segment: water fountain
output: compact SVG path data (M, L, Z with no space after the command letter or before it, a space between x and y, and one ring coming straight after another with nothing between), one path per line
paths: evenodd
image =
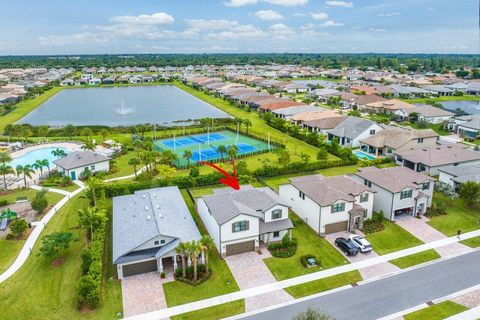
M127 108L125 105L124 101L122 99L121 103L121 107L117 109L116 110L117 114L121 116L125 116L130 114L134 112L132 108Z

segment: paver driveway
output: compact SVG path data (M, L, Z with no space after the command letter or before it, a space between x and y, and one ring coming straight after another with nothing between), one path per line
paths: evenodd
M122 296L124 313L124 317L127 317L160 309L168 307L167 306L163 289L163 283L173 281L173 274L170 272L166 279L161 279L159 273L155 272L154 272L127 277L122 280Z
M270 283L277 281L263 261L264 258L272 257L266 248L262 248L263 255L261 255L256 252L250 252L226 257L225 260L229 267L239 286L242 290ZM294 300L284 289L272 292L245 299L245 308L247 312L258 309L281 303L285 301Z

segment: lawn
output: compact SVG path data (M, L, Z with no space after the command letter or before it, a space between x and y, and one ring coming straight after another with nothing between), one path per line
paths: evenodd
M480 247L480 237L476 237L465 240L459 242L461 243L468 246L472 248L476 248Z
M55 267L51 265L52 260L36 256L40 245L39 240L34 247L32 254L21 269L11 278L0 285L0 301L2 301L2 315L8 315L9 319L118 319L117 313L122 312L121 297L121 289L119 281L111 279L113 276L111 264L107 261L107 266L104 272L104 280L105 284L103 294L102 304L99 309L87 312L81 312L76 308L77 287L81 272L81 251L86 243L84 231L77 228L77 210L86 205L86 199L78 195L64 206L52 219L46 227L42 234L46 234L56 231L71 231L74 235L74 240L69 248L61 254L65 260L63 264ZM110 241L107 237L106 245L110 247ZM21 300L21 307L18 306Z
M219 305L187 313L172 317L170 318L173 320L213 320L222 319L239 314L245 312L244 301L242 300L238 300L236 301Z
M441 102L444 101L459 101L472 100L477 101L475 100L480 100L479 96L468 95L464 95L462 96L444 96L432 98L427 98L407 99L400 99L402 100L409 103L426 103L429 101Z
M170 307L208 298L233 292L238 291L239 288L226 263L221 259L216 251L209 251L209 265L212 271L212 277L205 282L197 286L192 286L178 281L166 283L163 286L164 292L168 306ZM203 312L209 315L224 311L231 315L238 314L244 312L244 300L237 302L233 302L223 305L212 310L203 311L205 310L197 311L204 316ZM201 233L206 234L207 232L200 218L194 209L194 205L185 190L181 190L183 196Z
M39 192L38 190L30 189L21 189L17 190L11 191L7 193L0 193L2 200L5 199L10 203L15 203L18 197L27 197L27 201L32 201L34 198L37 192ZM53 205L60 201L65 196L61 194L53 192L47 192L46 197L50 205Z
M212 185L205 187L199 187L189 188L189 190L193 197L196 198L201 197L207 195L213 194L213 190L216 189L227 188L227 186L222 184L218 184L216 185ZM262 187L261 183L257 182L249 183L254 187Z
M2 274L15 260L25 241L26 240L6 240L0 239L0 274Z
M425 251L410 255L400 258L389 261L389 262L402 269L410 267L416 265L424 263L430 261L435 260L440 258L440 256L434 249L430 249Z
M131 151L114 159L115 165L118 171L114 173L106 175L105 179L117 178L118 177L133 175L134 174L134 170L133 166L129 165L128 163L130 159L135 157L139 158L136 152ZM141 164L137 166L137 171L141 169L143 166L143 164Z
M426 128L420 126L416 123L404 122L400 123L405 126L409 126L415 129L424 129L429 128L433 130L441 136L446 136L451 134L452 133L444 129L443 124L428 124Z
M348 261L326 240L313 231L309 226L294 213L290 211L290 218L294 224L293 236L297 238L298 244L297 252L294 256L287 258L278 258L272 257L263 260L277 280L282 280L310 273L342 265L348 264ZM318 267L306 268L301 264L300 257L307 254L313 254L320 260L321 266Z
M392 222L386 220L383 222L385 227L384 230L367 235L366 238L372 245L374 250L380 255L382 255L423 244L423 242L399 226Z
M451 301L445 301L440 303L439 303L403 316L405 320L421 320L425 319L434 320L440 320L445 319L462 312L463 312L469 309L462 305L455 303Z
M459 229L463 233L475 230L479 228L480 210L467 208L464 204L462 200L458 198L453 200L439 193L434 193L434 204L438 204L440 202L444 203L446 207L447 215L438 216L431 219L428 224L448 236L454 236Z
M297 299L303 297L322 292L347 285L349 285L363 280L360 273L356 270L348 272L328 277L299 285L286 288L285 291Z

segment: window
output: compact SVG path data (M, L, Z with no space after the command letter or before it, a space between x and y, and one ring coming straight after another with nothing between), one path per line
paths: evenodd
M372 183L369 181L365 179L364 181L364 185L369 186L367 187L371 187Z
M412 196L412 190L405 190L401 192L400 195L400 199L402 199L411 198Z
M367 202L369 198L369 194L367 193L365 194L360 195L360 202L362 203Z
M236 232L245 231L249 229L249 222L247 221L239 221L232 224L232 232Z
M93 171L94 169L95 171L95 165L91 165L90 169Z
M154 245L159 245L159 241L157 239L155 242L154 240Z
M343 212L345 209L345 203L341 202L343 203L337 203L332 205L331 208L331 212L334 213L339 212Z
M280 219L282 215L282 210L280 209L275 209L277 210L273 210L272 213L271 219L273 220L276 219Z
M430 187L430 182L424 182L422 185L422 190L428 190Z
M376 129L372 129L371 131L370 129L370 135L374 135L376 131L374 130Z
M397 161L399 162L403 162L403 158L399 155L397 155Z
M280 236L280 232L279 231L275 231L273 234L274 239L275 238L278 238Z
M165 244L165 240L162 239L161 242L161 244Z
M299 191L299 197L304 200L305 200L305 194L301 191Z
M423 143L424 142L424 138L420 138L418 139L417 140L418 143Z
M392 148L388 148L387 151L387 153L392 153L393 152Z

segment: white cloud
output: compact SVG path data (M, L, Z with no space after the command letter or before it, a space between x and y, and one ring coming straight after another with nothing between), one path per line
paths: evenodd
M262 20L280 20L285 18L279 13L273 10L261 10L254 13L254 16Z
M233 7L241 7L241 6L257 4L258 2L258 0L230 0L227 2L225 2L225 5Z
M387 17L400 16L400 12L389 12L387 13L380 13L376 15L379 17Z
M231 28L239 25L240 24L236 21L232 21L223 19L203 20L205 19L187 19L186 22L188 26L192 29L199 31L208 30L219 30L229 28Z
M303 17L308 16L304 13L294 13L293 16L298 17Z
M271 25L269 28L269 32L272 34L275 39L280 39L285 40L295 35L295 31L293 29L286 25L282 23L278 23L278 24Z
M249 5L254 5L262 1L270 4L283 6L287 7L291 7L303 5L307 4L310 0L230 0L226 2L223 3L226 5L232 7L239 7Z
M389 31L387 29L379 28L370 28L367 30L374 32L385 32Z
M327 14L323 12L313 12L309 14L311 15L311 17L316 20L324 20L328 19L328 14Z
M363 29L363 26L353 26L352 29L355 30L359 30Z
M112 22L124 24L129 24L152 25L158 25L171 24L176 20L172 16L164 12L159 12L151 15L144 14L137 16L116 16L111 18L110 21Z
M331 6L349 8L355 7L354 6L353 2L339 1L326 1L326 4L329 6Z
M327 20L329 21L326 21L320 25L319 26L324 28L329 27L335 27L342 26L345 24L337 22L336 22L332 20Z

